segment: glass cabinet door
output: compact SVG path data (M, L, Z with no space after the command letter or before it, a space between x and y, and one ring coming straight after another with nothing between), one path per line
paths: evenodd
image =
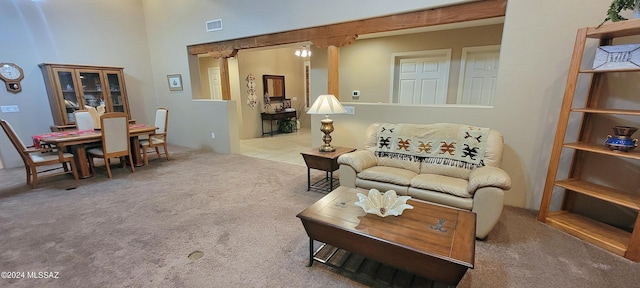
M97 107L104 104L104 92L101 77L100 71L89 71L81 70L79 73L79 77L82 83L83 101L85 105L93 107Z
M54 69L55 74L56 72L57 77L55 77L57 87L55 88L59 90L59 95L62 95L62 99L66 114L66 122L71 123L75 122L74 116L73 112L80 109L80 105L78 97L78 93L76 84L74 80L74 71L70 69Z
M109 98L109 105L111 105L111 111L116 112L125 112L125 105L122 93L121 80L119 75L121 75L116 71L105 71L106 75L108 84L110 97Z

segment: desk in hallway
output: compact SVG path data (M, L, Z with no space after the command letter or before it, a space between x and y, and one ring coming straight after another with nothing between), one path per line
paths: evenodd
M280 111L282 112L277 112L269 113L265 112L261 113L261 121L262 135L268 134L272 137L274 133L273 122L275 121L289 119L298 117L296 111ZM264 127L264 121L269 121L270 130L269 131L265 132Z

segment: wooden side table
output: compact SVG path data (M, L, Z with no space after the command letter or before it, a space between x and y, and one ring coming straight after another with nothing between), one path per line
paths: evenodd
M268 134L272 137L274 133L273 122L275 121L289 119L298 117L297 116L297 112L295 111L280 111L282 112L277 112L269 113L265 112L261 113L261 120L262 135ZM270 130L267 132L265 132L264 127L264 121L269 121Z
M337 161L338 157L343 154L352 152L356 150L355 148L335 147L337 149L332 152L320 152L318 147L308 151L301 152L307 167L307 179L308 184L307 191L309 191L313 188L320 191L330 192L335 188L334 185L339 186L339 180L333 178L333 172L339 168ZM312 168L326 172L325 176L326 177L312 184L311 183L310 169Z

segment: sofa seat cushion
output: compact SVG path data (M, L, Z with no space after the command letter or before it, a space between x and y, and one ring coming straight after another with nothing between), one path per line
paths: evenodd
M410 187L408 190L408 195L416 199L449 206L467 210L471 211L474 206L474 198L466 198L455 196L450 194L421 189Z
M468 198L472 198L474 196L472 194L467 192L468 181L463 179L446 176L435 174L420 174L413 178L410 183L410 186L416 188L446 193L460 197Z
M418 174L415 172L408 170L399 168L384 166L373 166L375 167L368 168L357 174L357 177L361 179L383 182L406 186L409 186L412 178L416 177Z
M357 178L355 181L355 187L362 189L366 189L367 193L362 193L366 195L370 189L376 189L383 193L390 190L394 190L399 196L408 196L408 190L409 186L393 184L390 183L368 180Z

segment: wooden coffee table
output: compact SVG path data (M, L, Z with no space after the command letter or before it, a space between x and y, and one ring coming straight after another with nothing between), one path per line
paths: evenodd
M314 240L319 241L415 274L436 281L451 285L457 285L468 269L474 267L476 215L471 212L411 199L407 203L415 207L410 210L405 210L401 216L380 217L373 214L366 214L362 208L353 204L358 201L357 192L367 195L367 190L347 188L342 185L297 215L300 219L310 239L310 267L314 260Z

